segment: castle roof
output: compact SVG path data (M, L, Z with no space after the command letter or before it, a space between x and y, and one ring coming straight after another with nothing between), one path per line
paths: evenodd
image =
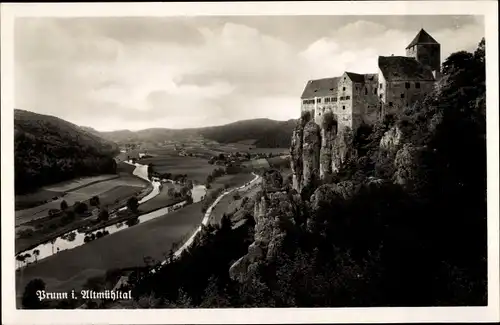
M337 85L340 77L334 77L332 78L326 78L314 80L309 80L303 92L301 97L302 99L307 98L319 97L330 96L337 96Z
M387 81L399 81L414 80L431 81L435 80L431 70L413 58L402 56L387 56L389 57L379 56L378 61L379 68L384 77Z
M406 48L407 49L415 45L422 44L440 44L422 28L413 40Z
M365 81L364 75L355 73L349 72L346 71L347 76L351 79L352 82L357 83L364 83Z

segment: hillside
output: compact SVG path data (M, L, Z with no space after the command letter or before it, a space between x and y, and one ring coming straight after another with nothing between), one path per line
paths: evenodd
M290 146L290 139L296 122L295 120L281 121L276 121L268 119L254 119L252 120L245 120L221 126L211 127L200 129L200 134L209 139L222 143L230 143L242 141L250 139L255 139L254 144L258 147L281 147L285 148Z
M15 186L16 194L20 194L48 184L55 183L75 177L104 173L113 173L116 167L113 157L118 151L117 145L103 139L85 129L57 117L39 114L23 110L16 109L14 113L15 151Z
M240 121L225 125L201 128L179 129L154 128L137 131L123 130L97 133L94 129L85 128L91 132L100 135L104 138L119 144L130 142L160 142L166 140L182 139L191 136L202 136L208 139L216 141L220 143L232 143L252 139L257 147L280 147L285 148L290 146L290 139L296 120L282 121L276 121L268 119L255 119L248 120Z

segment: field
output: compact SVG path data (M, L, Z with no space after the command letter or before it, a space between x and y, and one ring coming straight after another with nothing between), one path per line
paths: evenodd
M16 284L17 296L21 295L26 285L31 279L40 278L46 283L48 291L60 291L80 288L86 282L89 277L104 275L107 270L111 269L138 266L142 266L144 257L149 256L157 260L162 259L169 251L173 244L184 238L200 224L204 216L201 211L202 201L150 221L132 227L68 251L64 251L33 264L16 273ZM254 177L249 174L240 174L236 175L227 175L218 179L213 184L213 190L228 184L232 186L240 186Z
M17 210L28 209L43 204L48 201L52 201L54 198L62 196L65 193L87 185L119 177L118 175L114 175L103 175L88 177L84 177L62 182L57 184L46 186L36 191L37 192L21 195L16 195L15 200L16 212Z
M65 193L60 193L57 199L31 208L15 211L16 225L17 226L32 220L47 216L50 209L60 209L60 204L64 199L70 207L77 201L85 201L94 195L103 196L107 205L126 196L141 190L146 187L146 183L136 177L127 175L114 178L102 181L96 183L88 182L89 186L73 186L74 190L69 191ZM53 186L53 188L72 188L68 184L61 186ZM43 190L41 193L45 193Z
M281 156L269 158L267 158L268 164L269 162L270 167L275 168L289 168L290 166L290 158L287 154L287 156Z
M141 159L138 163L145 164L153 163L155 171L160 173L183 174L187 174L187 178L201 184L205 183L207 176L218 166L210 165L206 159L194 157L187 157L171 154L162 154L161 151L152 151L152 153L159 155L152 158Z
M270 167L270 165L267 159L263 158L259 159L256 159L248 161L242 164L244 166L250 168L256 169L265 168L265 169Z

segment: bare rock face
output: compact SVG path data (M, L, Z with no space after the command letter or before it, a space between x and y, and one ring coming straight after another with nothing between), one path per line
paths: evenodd
M293 173L292 180L292 187L296 190L300 192L302 185L303 166L302 161L302 153L303 133L303 129L302 124L298 123L292 134L290 153L291 157L291 168Z
M287 229L295 225L294 217L296 209L295 205L300 201L300 194L290 195L283 191L274 191L274 186L271 187L263 181L262 187L268 189L263 191L261 197L257 198L254 207L254 216L256 223L254 237L254 242L248 247L248 253L232 265L230 269L230 275L232 279L242 282L249 278L257 269L258 265L266 260L273 260L281 250L286 235ZM279 184L279 177L274 176L269 178L269 182L274 185Z
M332 172L338 172L340 168L348 159L352 157L356 154L353 148L353 135L351 130L347 128L341 128L334 139L332 146Z
M314 121L310 121L305 125L304 130L302 148L303 173L302 182L302 188L309 186L315 179L319 179L319 161L320 155L321 141L320 128Z
M392 151L397 151L401 143L402 139L402 133L400 129L396 126L394 126L386 132L384 134L380 141L380 148L391 152Z
M327 176L332 174L332 150L333 142L335 138L335 131L326 129L327 128L321 128L320 133L321 138L320 161L320 168L319 173L320 179L325 179Z
M292 181L292 186L299 194L303 189L312 184L317 180L324 179L331 175L333 171L331 167L337 165L332 163L333 151L339 149L334 147L335 140L337 136L337 122L330 113L322 121L321 125L316 124L314 120L305 120L301 119L293 132L290 151L291 155L291 167L293 172ZM346 155L343 152L339 155ZM345 144L346 149L348 144Z

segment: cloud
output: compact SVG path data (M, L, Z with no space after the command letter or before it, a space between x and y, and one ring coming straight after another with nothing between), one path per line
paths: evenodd
M262 117L285 120L299 116L299 97L307 80L339 75L344 71L372 73L377 71L377 56L382 55L404 55L404 49L418 31L417 25L424 21L430 26L427 30L442 44L443 58L459 49L473 50L484 33L484 24L480 20L445 17L437 23L435 17L414 20L371 16L359 17L250 17L104 18L39 19L25 18L16 21L15 38L15 99L17 107L64 118L78 124L86 125L105 130L113 129L155 127L191 127L222 124L238 120Z

